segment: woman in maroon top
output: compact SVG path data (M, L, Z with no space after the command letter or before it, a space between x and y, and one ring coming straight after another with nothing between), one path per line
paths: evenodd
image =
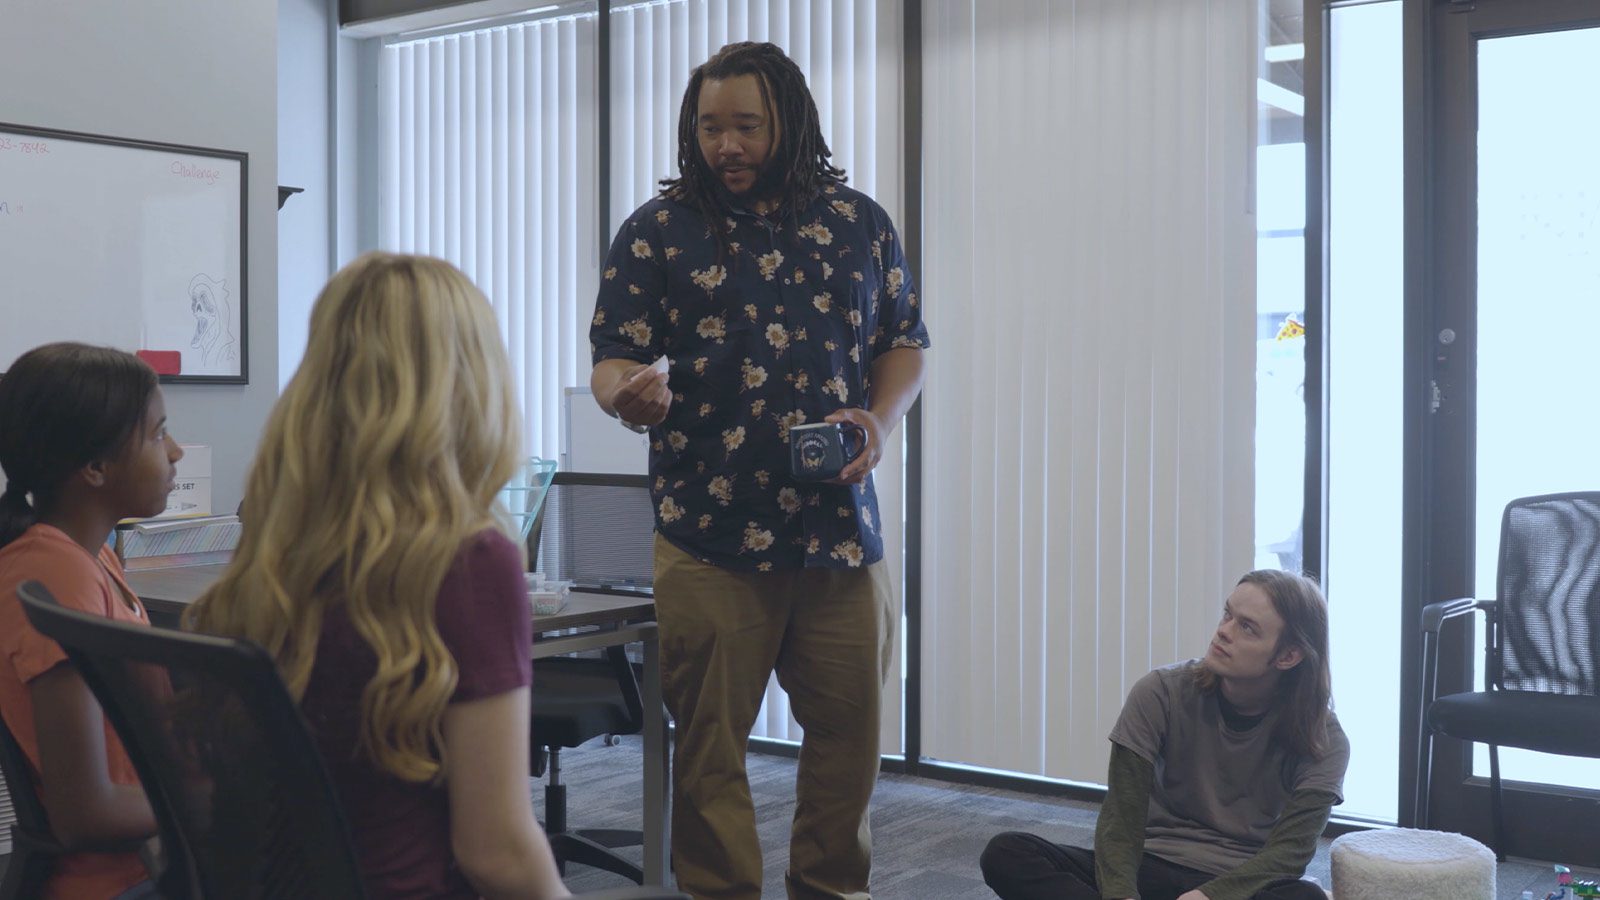
M189 611L188 624L198 630L248 638L272 653L292 694L298 697L340 792L370 892L376 898L547 898L568 896L531 806L527 778L531 626L522 551L501 529L494 500L518 464L520 424L503 345L488 303L463 274L442 260L370 253L336 274L315 303L305 359L273 410L250 475L242 510L244 537L227 575Z

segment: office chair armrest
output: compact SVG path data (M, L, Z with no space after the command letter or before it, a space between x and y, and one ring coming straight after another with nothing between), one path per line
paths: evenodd
M1437 695L1438 661L1440 634L1444 620L1469 614L1478 609L1486 609L1492 618L1497 605L1495 600L1479 600L1475 598L1456 598L1426 605L1423 610L1422 621L1422 712L1426 729L1425 718L1427 709Z
M1422 629L1425 634L1438 634L1443 622L1447 619L1470 613L1477 609L1492 610L1497 605L1497 600L1481 600L1473 598L1456 598L1426 605L1422 611Z
M653 886L636 886L574 895L575 900L690 900L689 895L670 890L666 888Z

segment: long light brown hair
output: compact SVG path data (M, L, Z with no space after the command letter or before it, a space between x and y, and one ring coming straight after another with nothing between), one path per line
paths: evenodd
M1284 624L1273 657L1292 647L1298 647L1302 661L1279 676L1274 705L1280 709L1274 736L1298 755L1315 758L1326 750L1328 713L1331 701L1331 674L1329 662L1329 623L1327 602L1319 586L1309 577L1280 570L1262 569L1246 573L1237 584L1253 584L1266 593ZM1218 677L1202 665L1195 673L1201 690L1211 692L1217 689Z
M520 424L504 348L488 302L460 271L438 259L377 253L362 256L334 276L314 304L305 358L268 419L242 505L243 539L225 576L187 611L186 624L196 630L251 639L272 654L293 697L302 698L311 674L326 610L337 603L377 656L377 669L362 696L359 748L379 769L410 782L435 781L442 773L441 719L459 672L434 623L436 593L464 541L485 528L505 525L496 512L496 494L510 480L518 460Z

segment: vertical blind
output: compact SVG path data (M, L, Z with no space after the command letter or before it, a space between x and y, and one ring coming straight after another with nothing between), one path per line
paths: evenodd
M562 387L587 384L589 361L587 331L596 292L599 255L597 244L596 29L593 13L487 28L460 34L394 43L383 49L380 77L381 164L379 225L383 249L440 256L458 265L490 298L505 336L524 414L524 447L546 458L558 458Z
M656 193L659 179L677 174L677 121L690 71L726 43L743 40L771 41L782 47L804 72L818 107L822 131L833 153L833 162L847 170L849 183L873 197L898 221L901 206L902 154L901 6L898 0L661 0L612 7L610 224L613 232L637 206ZM903 455L899 433L874 475L885 520L885 546L898 592L901 581L902 535L903 507ZM801 737L786 698L773 680L754 734L792 740ZM885 695L884 753L899 753L901 694L898 653Z
M1132 682L1155 666L1201 654L1227 591L1252 560L1254 224L1249 202L1254 96L1253 0L924 0L925 296L936 345L924 398L923 749L930 758L1085 782L1103 782L1111 727Z
M1252 0L1032 0L982 5L974 0L924 0L924 294L935 341L924 405L924 634L922 751L931 758L1082 781L1102 780L1108 732L1129 685L1151 667L1199 653L1228 587L1251 560L1254 262L1250 172L1255 11ZM533 452L557 454L560 389L587 379L587 331L598 270L593 15L543 20L390 45L382 57L381 235L385 248L440 255L460 265L492 298L513 355ZM899 221L902 210L901 5L864 0L656 0L612 9L611 231L676 168L676 117L690 70L729 40L773 40L806 72L836 161ZM903 454L897 439L877 472L884 510L903 510ZM800 733L774 683L755 734L794 740ZM899 588L902 516L887 515L886 550ZM884 752L901 747L900 716L886 714ZM886 711L902 708L899 677L886 689Z

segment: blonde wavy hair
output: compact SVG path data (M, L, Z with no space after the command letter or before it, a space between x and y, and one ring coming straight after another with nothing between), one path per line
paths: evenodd
M314 304L305 359L272 411L250 474L242 507L243 539L226 574L187 611L185 624L194 630L249 639L272 654L292 695L300 701L310 678L326 610L342 603L350 621L377 656L377 670L362 695L359 749L381 770L410 782L436 781L443 772L441 721L459 672L434 623L436 593L465 540L488 527L508 528L496 500L518 465L520 424L506 354L488 301L461 272L443 260L372 252L335 274Z

